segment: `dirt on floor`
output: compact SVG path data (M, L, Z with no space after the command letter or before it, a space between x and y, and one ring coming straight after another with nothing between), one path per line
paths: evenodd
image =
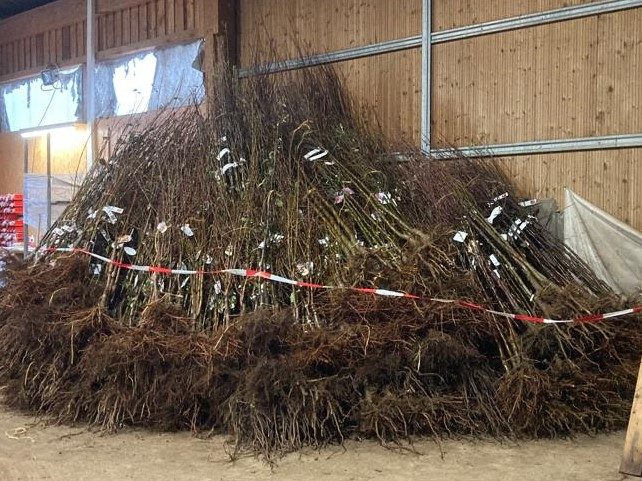
M532 481L538 480L573 481L587 480L610 481L630 479L617 473L625 433L579 438L575 440L550 440L502 444L492 441L448 441L439 446L429 441L416 442L414 447L420 454L406 451L386 449L374 442L347 442L344 448L336 446L319 451L310 450L286 456L273 468L255 457L248 457L232 462L227 454L226 438L218 437L202 440L185 433L161 434L143 430L128 430L115 435L102 435L82 429L60 426L47 426L35 419L0 409L0 481L48 480L55 481L170 480L174 481L265 480L275 481L338 480L405 480L494 481L509 480Z

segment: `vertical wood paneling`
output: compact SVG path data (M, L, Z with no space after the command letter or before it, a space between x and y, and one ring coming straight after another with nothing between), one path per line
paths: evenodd
M0 175L0 195L10 193L15 193L22 192L23 186L22 162L23 156L23 145L21 137L17 134L0 133L0 164L2 171L2 175Z
M45 40L44 42L45 34L39 34L35 36L36 44L36 65L44 65L45 61Z
M87 21L83 19L82 26L82 56L85 56L87 53L86 49L87 45L86 43L87 33Z
M105 40L105 49L115 48L114 30L115 26L114 18L115 14L111 13L105 16L105 21L104 26L105 32L104 36Z
M535 108L529 120L535 123L534 135L533 139L551 139L595 136L595 82L597 51L597 16L584 19L548 25L532 29L537 34L533 53L536 68L534 77L537 82ZM513 95L529 95L532 91L515 91Z
M642 8L598 17L598 38L597 47L598 53L596 91L596 132L601 135L616 133L629 133L642 132Z
M69 64L82 62L85 54L85 0L59 0L49 5L3 21L0 30L0 75L9 78L33 73L49 64ZM97 0L96 26L97 32L96 44L98 53L107 52L117 55L139 48L152 46L155 39L163 43L188 40L204 34L204 20L196 17L203 7L203 2L212 0ZM218 18L207 20L212 24L218 24ZM215 8L210 12L219 12Z
M114 12L114 47L118 47L123 45L123 30L122 25L123 19L122 10Z
M323 0L323 7L320 9L318 0L239 0L239 17L241 64L245 66L255 63L255 60L280 60L364 45L421 34L421 0Z
M83 34L83 26L81 22L76 22L72 28L73 32L72 37L73 52L72 54L74 58L82 57L84 55L84 51L83 46L86 39Z
M589 18L469 39L435 46L433 50L433 118L433 137L442 140L442 145L476 145L593 136L596 131L597 16Z
M63 49L62 42L62 29L60 28L56 28L55 30L56 46L55 54L56 64L60 64L62 61L62 53Z
M184 29L189 30L195 28L195 9L194 0L184 0L185 9L185 18Z
M642 149L624 149L620 150L596 151L516 157L499 160L507 175L523 195L541 198L555 198L560 208L564 207L564 188L568 187L594 204L637 229L642 230L642 191L639 180L642 176Z
M164 0L165 4L165 9L167 25L167 33L170 34L174 33L176 31L175 16L175 9L174 0Z
M528 29L513 32L509 35L502 34L475 38L463 41L437 45L433 49L432 137L436 146L440 146L500 143L535 139L535 125L533 117L535 110L535 67L533 57L535 42L535 31Z
M11 50L12 54L12 62L15 69L19 69L18 62L18 50L17 41L13 41Z
M184 0L174 0L175 29L176 31L180 31L185 29L185 7Z
M571 6L591 3L599 0L488 0L484 1L476 0L433 0L432 5L432 12L433 30L438 31L522 15L556 9Z
M140 42L149 38L148 23L148 5L145 3L139 5L138 9L139 13L139 35L138 35Z
M37 42L37 36L31 36L29 40L30 40L30 57L31 55L30 63L30 67L28 67L32 69L35 68L39 65L38 61Z
M140 29L139 14L139 10L138 6L129 9L130 11L130 15L131 23L130 21L131 29L130 27L131 37L131 43L137 43L140 39Z
M122 11L122 41L121 45L128 45L132 42L131 31L131 10L132 9L128 8Z
M47 35L48 39L48 55L47 64L52 64L56 63L56 34L55 30L50 30Z
M157 30L158 36L162 37L166 35L167 29L167 22L165 8L165 0L156 0L157 22Z
M105 29L106 17L102 16L97 18L97 49L102 50L106 48L106 27Z
M23 63L24 57L24 51L23 46L22 39L20 39L16 41L16 63L18 70L24 70L25 68Z
M158 37L158 30L156 10L156 1L152 1L147 3L147 37L151 39Z
M66 26L61 29L61 41L62 45L61 60L65 61L69 60L72 56L71 47L71 26Z

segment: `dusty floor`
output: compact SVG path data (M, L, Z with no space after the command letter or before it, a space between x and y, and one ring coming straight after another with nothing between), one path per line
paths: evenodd
M187 434L159 434L146 431L130 431L115 435L100 435L73 428L54 426L45 427L31 418L9 412L3 407L0 411L0 481L42 480L53 481L169 480L173 481L244 480L407 480L491 481L512 480L528 481L541 480L569 481L582 480L611 481L628 479L617 473L624 433L593 438L583 437L575 441L542 441L502 445L491 442L446 442L443 446L443 460L439 448L432 442L419 442L416 446L422 455L387 450L372 442L348 443L345 450L339 447L287 456L272 470L261 461L251 457L231 463L225 452L225 439L199 440Z

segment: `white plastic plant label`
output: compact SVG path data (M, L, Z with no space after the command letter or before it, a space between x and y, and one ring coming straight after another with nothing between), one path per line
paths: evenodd
M194 233L189 224L183 224L185 225L181 226L181 231L188 237L193 237L194 235Z
M457 242L461 243L465 242L466 238L468 237L468 233L463 231L458 231L453 238L454 241Z
M500 206L496 206L492 211L490 215L487 219L487 221L491 224L493 224L494 220L503 212L503 208Z

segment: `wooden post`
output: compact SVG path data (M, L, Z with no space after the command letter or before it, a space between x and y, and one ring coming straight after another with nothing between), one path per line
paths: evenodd
M640 477L642 477L642 364L641 364L634 396L628 427L625 442L623 455L619 471L624 474Z
M212 94L214 73L217 66L222 60L234 65L237 61L237 33L236 29L237 17L237 8L235 0L202 0L197 6L202 13L198 20L197 26L205 40L203 64L205 87L208 96Z
M88 174L93 165L94 159L97 152L97 144L95 131L96 127L95 118L96 114L95 107L95 57L96 47L95 45L96 35L95 12L96 0L87 0L86 5L86 67L84 85L85 119L87 124L89 135L89 139L86 150L86 171Z

